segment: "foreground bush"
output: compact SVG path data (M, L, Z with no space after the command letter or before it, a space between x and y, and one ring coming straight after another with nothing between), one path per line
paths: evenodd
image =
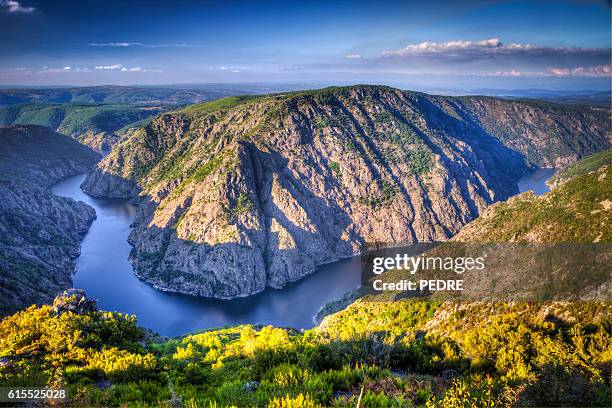
M59 311L49 306L31 307L0 322L0 382L5 385L65 387L69 390L71 406L153 406L220 407L231 406L312 407L321 406L354 407L358 402L365 407L427 406L431 407L488 406L610 406L610 377L612 357L612 307L604 303L503 304L441 304L403 301L394 303L357 302L328 319L317 329L301 332L279 328L246 326L208 331L170 340L152 338L138 327L133 317L94 310Z

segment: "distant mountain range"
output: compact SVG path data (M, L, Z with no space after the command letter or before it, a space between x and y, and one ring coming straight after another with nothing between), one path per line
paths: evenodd
M44 126L77 140L100 152L108 151L112 145L118 141L123 129L130 126L140 126L157 114L168 109L161 106L149 105L107 104L73 103L56 104L42 103L27 103L22 104L0 107L0 126L19 125L35 125Z
M203 102L228 96L252 94L264 94L322 88L334 85L352 85L348 84L334 84L322 82L314 83L263 83L209 84L172 84L160 86L117 86L113 85L74 87L26 87L22 86L10 87L0 87L0 107L26 103L69 103L154 104L182 105ZM573 103L593 103L611 105L611 91L591 90L512 89L499 89L485 88L467 89L453 88L419 87L415 89L430 94L457 96L466 95L475 95L552 100ZM394 84L395 87L402 89L413 88L406 85Z
M261 94L299 89L303 89L303 85L297 84L290 85L256 84L184 84L186 85L150 86L116 86L112 85L102 86L78 87L0 88L0 107L28 103L62 104L67 103L111 104L169 105L184 105L208 101L228 96L244 94Z

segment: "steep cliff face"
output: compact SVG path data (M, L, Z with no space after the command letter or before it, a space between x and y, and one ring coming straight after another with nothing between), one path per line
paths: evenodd
M560 167L570 164L583 157L597 152L610 145L610 111L601 107L588 107L572 105L564 105L538 101L526 101L506 100L484 97L465 97L460 99L463 106L459 110L477 121L480 126L498 139L506 146L522 154L530 164L540 167Z
M376 86L360 86L260 97L233 97L162 115L115 147L86 180L83 188L92 195L132 197L140 192L142 205L129 241L135 246L131 256L137 274L160 289L225 298L249 295L269 286L279 288L312 272L318 265L357 253L365 242L390 243L448 239L488 205L516 193L516 180L528 171L530 163L542 163L520 149L544 132L534 121L535 129L520 129L513 134L497 133L486 127L497 118L493 113L487 116L485 103L503 104L490 98L459 99L440 97ZM574 157L609 146L606 124L599 124L597 114L586 111L566 119L577 127L592 129L592 134L576 137L590 140L578 149L567 146ZM517 122L522 111L508 108L503 112ZM535 108L534 115L555 115L553 108ZM555 158L549 151L544 159L554 162ZM521 138L518 149L511 145Z
M99 155L67 137L38 126L17 126L0 129L0 315L26 307L34 303L48 302L58 293L71 286L74 260L79 253L79 242L96 216L94 210L83 203L53 195L48 188L53 184L66 177L84 172L98 161Z

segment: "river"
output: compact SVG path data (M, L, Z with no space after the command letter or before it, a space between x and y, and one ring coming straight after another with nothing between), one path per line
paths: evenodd
M322 266L317 272L280 290L268 289L258 295L232 300L218 300L158 291L135 276L128 258L131 247L127 241L137 208L122 199L98 199L87 195L79 188L86 175L82 174L67 179L53 186L52 193L85 202L96 210L97 217L81 244L81 255L76 259L77 269L74 278L74 287L84 289L87 295L96 300L102 310L116 311L137 316L139 324L166 336L176 336L202 329L243 324L265 324L306 329L313 327L312 318L323 305L358 287L360 280L360 259L356 257ZM554 173L554 169L542 169L518 182L520 192L532 189L538 194L548 191L545 181Z

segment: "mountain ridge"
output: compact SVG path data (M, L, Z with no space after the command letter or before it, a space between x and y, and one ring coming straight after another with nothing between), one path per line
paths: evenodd
M161 289L208 296L227 298L261 292L266 286L280 287L313 271L318 265L356 254L365 242L404 242L446 240L493 202L505 199L517 192L516 181L536 166L563 164L609 146L609 125L600 119L608 114L584 108L474 97L448 98L378 86L356 86L260 96L232 97L163 114L119 144L84 181L84 190L95 196L135 197L140 191L141 206L129 241L134 247L131 257L137 275Z
M34 304L51 301L56 294L72 285L72 274L75 268L74 258L79 254L81 241L95 217L95 211L86 204L52 194L49 187L64 178L85 172L97 162L100 156L90 149L67 137L40 126L0 127L0 308L0 315Z

